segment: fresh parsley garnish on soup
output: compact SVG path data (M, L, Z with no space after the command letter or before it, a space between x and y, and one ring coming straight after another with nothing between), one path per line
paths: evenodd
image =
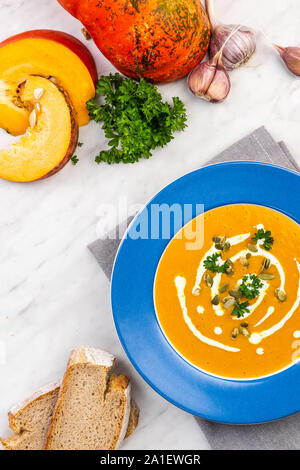
M260 290L263 286L263 284L256 274L251 274L249 275L245 275L239 288L240 292L242 293L244 297L251 300L259 296Z
M252 240L256 243L260 242L258 241L260 240L264 240L263 246L268 252L272 247L274 242L274 238L271 235L271 231L266 231L263 229L259 229L252 238Z
M210 256L207 257L204 262L204 265L207 270L213 273L225 273L229 266L228 261L226 261L222 264L218 265L217 263L219 258L223 259L222 258L222 254L220 253L215 253Z

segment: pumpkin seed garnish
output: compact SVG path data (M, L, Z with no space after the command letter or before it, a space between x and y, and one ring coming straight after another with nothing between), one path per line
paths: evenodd
M227 291L229 287L229 284L224 284L220 286L219 291L221 293L223 293Z
M247 328L248 327L248 323L247 322L243 322L239 325L242 327Z
M239 330L236 326L232 331L231 335L232 339L236 339L239 334Z
M257 246L251 243L248 244L248 249L252 252L258 252L258 250Z
M215 248L218 250L223 251L225 252L229 250L231 245L230 244L230 243L226 241L226 237L224 236L222 237L214 237L213 240L215 244Z
M234 273L234 271L232 267L230 267L226 269L226 273L228 276L232 276Z
M240 334L241 334L245 337L250 337L250 332L247 327L240 327L239 330Z
M219 305L220 299L219 295L215 295L212 300L211 303L214 305Z
M275 295L278 299L279 301L284 302L286 300L287 296L286 296L285 292L278 288L276 288L275 291Z
M249 262L247 258L245 257L240 257L239 260L242 266L247 267L249 267Z
M233 266L233 262L229 259L227 261L228 268L226 270L226 274L228 274L230 276L234 274Z
M251 253L247 253L246 255L246 259L249 260L251 257L252 256Z
M230 296L226 297L225 297L222 302L223 302L223 305L225 309L228 309L235 305L236 301L236 299L234 297Z
M242 296L242 292L238 289L240 288L235 288L229 291L230 296L234 297L236 299L240 299Z
M213 285L213 279L207 272L204 277L204 281L208 287L212 287Z
M192 292L192 293L194 296L198 296L200 292L200 288L198 287L196 288L194 288Z
M269 269L269 268L271 264L271 263L270 259L266 258L264 258L264 260L262 262L262 271Z
M260 279L266 281L273 280L275 277L275 275L267 273L262 273L258 276L259 278Z
M229 251L229 250L231 246L230 242L226 242L224 245L223 251L225 252Z

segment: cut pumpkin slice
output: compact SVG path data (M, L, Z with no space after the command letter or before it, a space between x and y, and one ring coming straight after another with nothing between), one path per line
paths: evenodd
M31 119L31 126L27 130L25 136L8 150L0 150L0 178L18 182L28 182L48 177L60 170L71 158L77 145L78 135L78 127L67 94L49 80L42 77L34 76L28 78L20 90L20 99L26 103L30 103L34 112Z
M52 77L53 81L67 91L74 108L79 126L85 125L90 121L86 107L86 102L95 95L95 83L97 79L97 71L95 63L88 49L77 39L70 35L59 31L45 30L34 30L25 32L7 39L0 44L0 80L18 85L23 82L31 75L36 75L48 78ZM13 135L20 135L24 133L28 125L28 112L18 109L0 94L1 112L1 127ZM12 102L16 91L12 91ZM16 122L11 118L15 115Z

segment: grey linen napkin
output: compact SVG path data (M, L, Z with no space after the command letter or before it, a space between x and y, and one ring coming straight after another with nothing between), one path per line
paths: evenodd
M268 423L253 425L230 425L206 421L200 418L195 417L213 450L221 450L225 449L232 450L237 449L241 450L300 449L300 413L286 418ZM256 130L227 149L211 160L207 164L229 161L258 161L276 164L296 171L300 170L284 142L276 142L263 126ZM115 255L120 242L120 238L112 239L108 237L94 242L88 246L108 278L111 276ZM128 225L132 218L127 221Z

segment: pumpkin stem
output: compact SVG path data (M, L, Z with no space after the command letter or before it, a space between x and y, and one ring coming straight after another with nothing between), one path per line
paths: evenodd
M214 0L205 0L205 4L209 19L213 31L215 29L218 23L216 18L215 11L215 7Z

